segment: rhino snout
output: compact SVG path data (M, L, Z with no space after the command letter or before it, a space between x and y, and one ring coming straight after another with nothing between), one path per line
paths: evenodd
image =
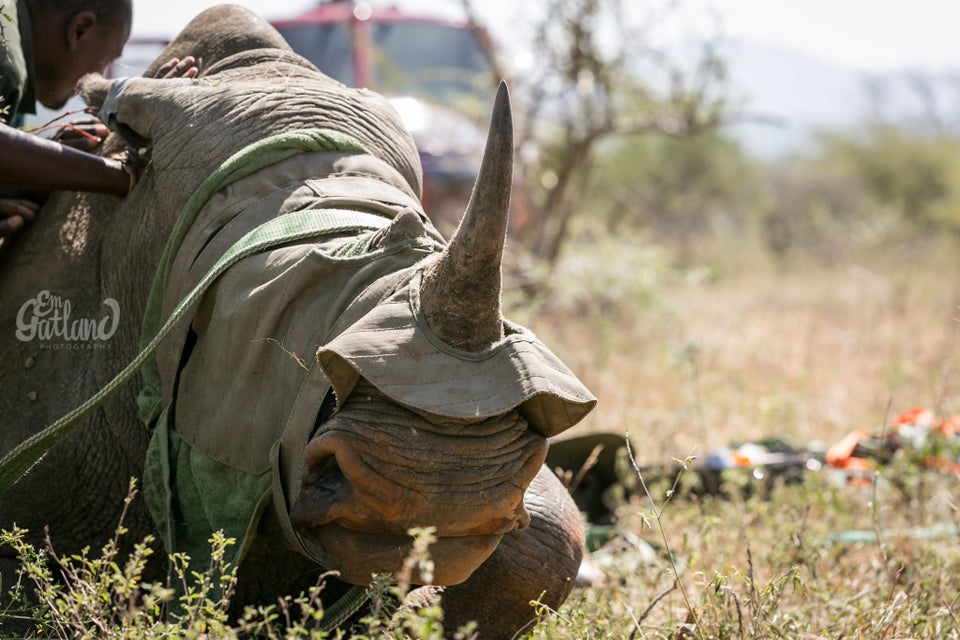
M464 466L462 462L444 452L427 449L404 456L389 447L378 446L341 431L331 431L309 442L305 456L307 467L299 495L291 510L291 520L304 529L333 524L363 534L405 535L411 527L434 526L439 537L499 535L528 526L531 518L523 503L523 493L541 467L546 454L546 441L536 434L528 434L507 453L496 454L486 465L473 460L473 466Z

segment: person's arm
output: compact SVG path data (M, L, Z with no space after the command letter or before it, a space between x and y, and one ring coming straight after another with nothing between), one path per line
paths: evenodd
M66 190L107 193L122 197L130 191L133 181L132 175L124 170L119 161L89 154L71 147L86 145L70 140L65 144L26 133L0 123L0 186L43 191ZM155 78L191 78L197 76L198 70L194 56L187 56L182 59L172 58L155 73ZM93 133L98 137L104 137L109 131L100 122L84 125L94 127Z
M43 191L66 190L106 193L121 197L128 193L132 185L132 177L123 167L120 161L89 154L41 137L22 132L12 127L0 123L0 186L4 186Z
M101 122L94 120L77 124L52 140L25 133L0 122L0 187L6 186L22 189L40 191L66 190L100 192L122 197L131 190L135 180L133 174L125 170L119 161L84 153L97 146L109 131ZM34 218L39 209L39 205L29 200L14 198L0 198L0 239L13 234ZM181 59L173 58L159 68L154 78L194 78L200 70L193 55ZM80 127L92 135L92 139L75 131Z

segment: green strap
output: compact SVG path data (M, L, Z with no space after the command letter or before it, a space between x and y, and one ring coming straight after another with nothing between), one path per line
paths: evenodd
M12 486L50 449L63 439L110 395L142 368L146 389L159 388L159 374L153 354L160 343L222 273L242 258L279 245L319 235L382 228L389 224L387 218L348 210L330 209L294 212L269 221L248 233L229 249L176 307L161 327L162 305L174 259L190 227L211 196L224 187L259 170L302 152L329 151L369 153L364 146L348 136L331 130L309 129L279 135L250 145L230 158L205 180L189 199L177 220L165 246L147 303L141 335L141 350L134 360L96 394L81 405L12 450L0 462L0 494ZM366 587L353 586L344 597L325 612L323 627L328 630L338 626L362 607L369 597ZM148 424L154 416L146 415L156 409L149 393L141 396L141 415Z
M206 178L188 200L173 227L161 257L146 305L142 327L140 347L144 348L157 333L162 321L162 306L174 260L187 233L195 221L196 217L212 196L227 185L292 156L304 152L333 151L369 154L363 145L345 134L327 129L303 129L279 134L253 143L235 153ZM144 392L138 397L139 413L142 422L147 425L153 424L160 411L160 375L155 358L150 358L143 364L142 377L145 383Z
M389 220L380 216L347 210L323 209L293 212L271 220L252 230L231 247L177 306L166 321L130 364L93 396L81 405L12 450L0 462L0 493L12 486L40 457L67 435L112 393L131 378L153 353L163 339L216 279L228 268L242 258L282 244L326 234L382 228L389 224Z
M0 494L12 486L40 457L61 440L141 367L146 389L159 389L160 380L155 359L151 357L158 344L192 303L216 277L210 275L220 267L219 274L230 265L224 262L229 255L234 262L251 253L287 241L334 231L330 225L347 225L343 230L382 227L386 222L374 216L343 211L328 210L315 217L318 212L298 212L306 215L309 228L300 236L295 224L305 216L290 214L271 221L249 233L230 249L181 304L162 328L162 304L174 258L197 215L213 194L228 185L266 167L303 152L332 151L369 153L364 146L347 135L329 129L306 129L280 134L254 143L234 154L203 181L184 206L169 237L159 264L146 308L141 335L140 354L98 393L51 425L20 444L0 461ZM148 425L156 415L146 416L141 405L141 416ZM263 243L260 249L248 249L252 243ZM150 412L155 411L157 403L148 402ZM327 219L331 214L338 219Z
M370 597L370 588L359 585L354 585L335 602L329 606L324 608L320 626L322 631L331 632L338 628L359 611L368 601Z

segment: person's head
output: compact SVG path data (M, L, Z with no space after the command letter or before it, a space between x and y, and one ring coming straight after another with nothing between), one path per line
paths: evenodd
M36 95L39 102L47 108L60 109L75 93L78 80L87 73L100 72L112 61L119 56L129 36L132 22L132 0L27 0L32 28Z

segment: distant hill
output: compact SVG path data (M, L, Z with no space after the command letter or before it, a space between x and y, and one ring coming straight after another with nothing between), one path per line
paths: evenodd
M867 74L834 66L798 52L767 45L741 43L728 45L726 56L731 93L735 101L741 103L744 123L732 125L727 130L742 142L747 150L761 158L772 159L811 149L815 143L814 132L823 129L838 129L853 126L866 115L869 104L866 88Z
M960 105L957 101L960 88L960 75L942 71L935 73L906 69L881 73L860 71L829 64L803 53L765 44L741 43L728 45L725 51L732 97L742 105L743 123L729 126L727 131L740 140L748 151L762 159L774 159L816 148L815 132L823 130L848 130L859 125L876 107L868 89L869 83L880 83L884 88L883 112L903 124L914 124L923 119L923 110L917 92L911 85L910 76L918 73L928 79L937 103L937 109L953 130L960 131Z

